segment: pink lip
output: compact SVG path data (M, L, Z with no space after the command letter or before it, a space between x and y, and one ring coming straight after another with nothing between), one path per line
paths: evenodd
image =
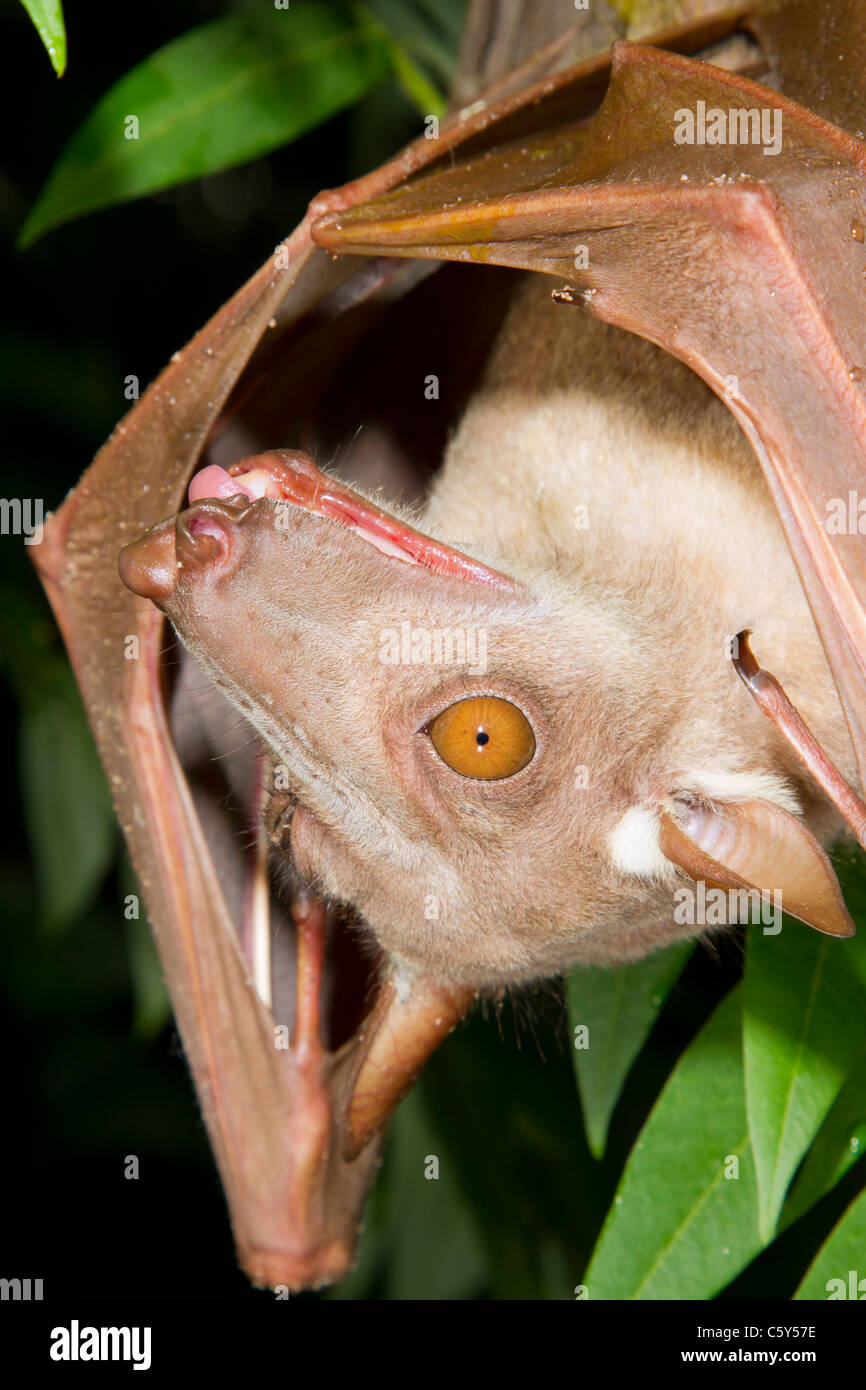
M404 562L418 564L435 573L450 575L487 587L510 591L516 587L514 581L474 559L426 536L394 518L344 485L325 475L306 454L288 451L271 451L237 464L227 471L215 465L208 466L195 475L190 483L189 500L191 505L206 498L227 499L240 494L253 500L263 497L286 501L322 516L340 521L385 554Z

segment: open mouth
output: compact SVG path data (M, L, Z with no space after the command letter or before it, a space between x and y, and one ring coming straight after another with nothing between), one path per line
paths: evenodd
M322 472L308 455L297 451L268 451L226 469L212 463L195 474L189 486L189 506L210 499L227 501L239 495L252 500L263 498L290 503L318 515L339 521L384 554L407 563L419 565L436 573L454 576L483 586L507 590L515 588L512 580L472 558L421 533L364 498L352 489Z
M319 469L311 457L300 451L276 450L253 456L226 469L212 463L194 475L189 488L189 506L175 518L159 523L120 552L119 575L130 590L161 604L167 601L174 590L180 568L190 571L224 564L233 551L233 530L251 504L263 499L337 521L388 558L423 568L439 576L512 593L517 587L515 580L440 541L427 536ZM279 511L273 524L280 526Z

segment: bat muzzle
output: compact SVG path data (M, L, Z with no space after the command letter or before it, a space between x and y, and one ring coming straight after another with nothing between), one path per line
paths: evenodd
M237 493L230 501L209 500L195 505L150 529L120 552L118 570L123 583L133 592L162 606L169 602L181 577L200 578L207 572L227 574L240 559L244 549L239 526L251 509L252 503L242 494Z

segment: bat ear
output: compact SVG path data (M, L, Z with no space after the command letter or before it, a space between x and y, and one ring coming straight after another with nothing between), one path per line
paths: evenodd
M780 892L782 910L822 932L837 937L853 936L856 928L845 906L837 878L825 851L807 827L788 811L770 801L758 799L741 802L692 801L678 810L677 818L666 812L661 817L659 847L666 858L690 878L720 887Z

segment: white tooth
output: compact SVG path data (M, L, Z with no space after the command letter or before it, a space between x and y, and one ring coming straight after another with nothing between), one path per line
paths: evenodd
M350 523L352 529L370 543L382 553L412 564L419 564L414 556L399 547L387 538L369 530L361 524Z

